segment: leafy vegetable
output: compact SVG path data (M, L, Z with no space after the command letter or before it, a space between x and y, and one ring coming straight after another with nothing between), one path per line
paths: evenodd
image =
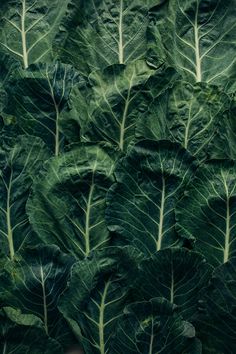
M236 260L236 193L236 130L235 117L236 73L235 0L64 0L2 0L0 4L0 298L0 351L4 354L173 354L235 354Z

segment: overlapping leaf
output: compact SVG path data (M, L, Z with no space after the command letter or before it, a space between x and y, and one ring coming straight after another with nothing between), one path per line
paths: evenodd
M42 138L50 149L57 155L63 150L63 137L61 125L63 118L63 113L67 114L67 119L69 119L69 114L70 110L68 101L71 90L76 82L79 86L84 81L71 66L57 62L54 64L47 64L31 65L27 71L21 69L14 72L14 76L8 85L7 89L9 97L7 110L7 113L16 117L20 130L25 133L38 136Z
M33 137L19 136L16 140L12 139L6 143L6 139L2 141L1 152L0 175L0 189L1 193L0 206L0 239L1 249L5 256L13 258L16 251L20 249L28 242L38 242L31 239L32 230L29 224L25 210L25 206L30 192L30 188L32 184L32 178L37 174L43 163L48 157L48 152L40 138Z
M109 146L92 144L82 144L73 150L47 162L45 169L45 173L35 182L33 195L28 204L28 212L32 226L43 242L57 244L64 251L81 258L87 257L92 250L105 247L109 243L110 237L104 220L105 208L105 201L107 190L113 182L113 172L115 152Z
M165 19L162 23L161 34L169 61L173 64L187 81L192 82L205 82L222 86L232 92L235 88L235 52L236 46L235 42L236 36L235 25L235 0L230 0L226 2L223 0L195 0L191 1L185 0L174 0L169 2L169 9Z
M104 252L96 253L89 259L76 263L72 270L72 275L69 289L64 294L61 301L60 310L68 321L77 337L81 340L86 354L106 354L109 350L111 337L116 329L117 322L128 299L131 284L134 279L137 264L141 258L134 248L125 247L122 249L116 248L112 248Z
M17 353L18 354L62 354L63 352L61 346L54 340L46 336L46 335L41 327L40 321L33 315L28 315L22 314L19 310L15 310L11 308L7 307L0 310L0 349L2 353L7 354Z
M52 41L59 29L60 20L65 13L68 4L68 0L39 0L35 1L25 0L11 0L7 1L1 1L0 8L0 16L1 20L0 25L0 49L10 54L21 62L24 68L27 68L30 64L42 61L47 61L52 59Z
M203 307L205 311L201 314L198 323L196 323L199 332L198 336L201 338L203 345L203 349L205 353L229 354L234 353L236 349L236 340L235 336L236 330L236 309L235 305L236 289L236 262L234 257L233 259L217 268L214 273L208 290L203 293Z
M62 27L55 43L55 49L63 61L73 64L76 68L84 73L88 73L98 69L103 69L108 66L114 64L124 64L144 57L146 49L146 31L148 20L148 9L146 3L140 0L119 0L114 3L112 0L88 0L85 2L82 0L71 0L69 4L68 11Z
M173 88L156 99L149 107L148 113L145 120L140 119L136 132L138 137L160 140L164 138L178 142L201 160L210 155L215 153L213 146L219 130L219 122L222 121L223 114L229 106L230 101L227 95L214 86L200 84L194 85L181 81L175 84ZM227 124L226 118L221 125ZM222 144L221 139L218 138L220 146Z
M149 353L149 354L160 353L166 354L173 353L190 353L189 346L194 345L194 341L195 331L193 326L187 322L183 321L173 310L172 305L168 302L160 298L156 298L146 302L133 303L125 308L124 315L119 319L117 333L114 338L113 347L114 353L138 354ZM193 350L191 350L191 354L201 353L201 349L197 344Z
M137 144L129 152L126 157L119 162L115 173L117 181L109 193L108 204L106 215L109 230L116 233L119 242L132 243L142 251L150 255L163 248L179 244L179 239L176 234L175 229L175 210L176 202L182 197L183 189L193 175L195 168L192 157L183 149L177 144L166 141L154 142L156 141L144 141Z
M21 309L23 313L33 314L42 320L45 331L47 335L49 334L54 337L60 335L60 341L65 340L68 330L65 326L57 309L58 300L60 296L66 288L71 266L74 261L71 257L61 253L59 249L55 246L46 246L38 245L37 248L28 248L22 252L20 252L14 262L8 262L5 266L5 272L0 278L0 284L1 300L5 306L10 306Z
M156 297L164 298L178 306L178 311L186 320L190 320L196 315L198 308L198 302L200 298L200 291L207 286L210 278L212 269L211 268L200 254L183 249L176 249L174 248L162 250L140 264L140 271L136 286L137 292L139 299L149 300Z
M235 257L236 247L236 243L235 230L236 226L235 222L236 204L236 180L235 176L236 170L236 166L234 161L221 160L213 160L198 170L197 174L190 187L186 196L179 203L177 209L177 217L178 227L180 235L194 240L195 249L203 254L209 263L215 266L222 264Z

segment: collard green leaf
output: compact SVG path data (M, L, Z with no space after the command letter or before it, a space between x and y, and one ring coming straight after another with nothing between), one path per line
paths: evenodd
M209 263L216 266L226 262L235 256L236 248L235 228L236 198L236 180L235 176L236 170L236 165L234 161L212 160L199 169L185 197L180 202L177 207L177 220L179 233L180 235L194 240L195 249L203 254Z
M198 302L200 298L200 291L207 286L213 269L208 265L203 257L198 253L182 249L171 248L169 249L162 250L151 257L140 263L140 271L135 289L139 299L150 300L156 297L161 297L167 299L169 302L178 306L178 313L181 313L184 319L190 320L196 315L198 308Z
M72 94L72 103L77 112L83 140L88 141L108 141L122 151L127 149L128 144L134 139L135 126L138 119L145 119L144 115L149 103L153 100L153 97L157 96L170 85L175 76L175 71L171 69L156 71L149 68L145 61L139 61L125 65L115 65L107 67L102 73L99 71L93 72L89 77L89 81L91 86L91 90L86 92L85 98L81 93L81 89L76 88Z
M190 323L183 321L181 317L174 312L171 304L165 300L159 298L155 298L147 302L143 302L133 303L125 308L124 315L119 319L117 333L113 341L113 349L114 353L139 354L147 353L152 354L161 353L165 354L174 353L186 353L186 349L189 348L190 343L194 341L195 332L194 328ZM201 353L196 346L195 351L191 351L191 354Z
M10 306L21 309L23 313L33 314L41 319L46 333L53 337L56 334L59 326L64 327L57 308L58 300L60 296L66 288L71 266L74 261L71 257L61 253L58 247L54 246L50 246L38 245L37 248L26 248L24 251L20 252L14 261L6 263L4 275L0 277L0 289L3 295L5 289L5 294L2 300L5 306ZM7 286L6 278L10 285ZM66 334L61 332L61 337ZM66 331L66 327L62 330Z
M27 68L30 64L42 61L47 61L52 59L52 41L59 29L60 21L66 10L68 2L68 0L39 0L35 1L25 0L11 0L7 1L1 1L0 8L0 16L1 20L0 25L0 49L10 54L21 62L24 68Z
M192 157L183 149L177 144L173 144L168 141L142 141L134 146L129 152L125 158L121 160L116 169L115 175L117 182L111 189L108 198L108 206L106 212L106 217L109 230L116 233L119 242L132 243L142 251L150 255L163 248L171 246L178 245L179 241L175 231L175 210L176 202L181 198L184 186L188 183L194 173L195 167Z
M207 291L204 291L203 296L203 305L204 311L196 324L198 331L198 336L202 339L204 353L225 354L231 354L235 352L236 348L236 309L235 305L236 289L236 259L235 258L215 269L211 283Z
M70 109L68 101L71 90L75 83L82 84L83 80L71 66L62 64L59 61L54 64L45 64L31 65L28 70L21 70L15 71L7 89L10 98L8 104L7 113L17 117L18 126L24 133L41 137L56 156L63 148L63 136L61 126L61 122L63 119L63 114L67 113L67 120Z
M28 212L32 226L43 242L57 244L64 252L68 252L79 258L87 257L92 250L104 247L109 243L110 237L104 220L105 208L105 200L107 191L113 182L113 172L115 152L107 145L85 144L81 144L77 148L54 159L50 159L46 165L44 174L34 183L33 194L28 204Z
M185 79L190 82L201 82L201 81L226 87L230 91L235 90L235 42L236 36L235 25L235 0L230 0L226 2L223 0L195 0L191 1L185 0L175 0L169 2L169 10L161 29L161 35L170 63L175 66Z
M214 154L214 145L219 128L219 123L222 119L222 114L229 106L230 101L228 96L220 91L217 87L203 84L192 85L186 82L180 81L175 84L173 88L166 92L160 97L157 98L149 108L147 116L145 120L140 119L136 132L138 137L160 140L164 138L177 142L190 151L192 155L196 155L200 160L205 159L209 155Z
M68 11L59 34L55 42L55 51L64 62L68 62L74 66L85 74L98 69L103 69L108 66L114 64L124 64L144 57L146 49L146 31L148 19L148 9L144 1L138 0L119 0L114 3L112 0L88 0L85 2L82 0L71 0L68 7Z
M59 308L62 313L71 326L74 332L82 343L86 354L104 354L109 352L111 335L113 334L116 328L118 318L122 315L123 308L127 302L131 284L134 279L137 265L141 258L135 249L128 247L123 247L123 249L119 248L110 248L105 252L97 252L89 259L76 263L73 268L69 289L63 294Z
M13 309L9 307L0 309L0 349L2 353L7 354L17 353L18 354L62 354L63 352L61 346L54 340L48 337L40 327L40 323L38 319L33 315L28 314L28 315L23 314L18 310Z
M15 252L22 248L24 244L35 241L31 239L32 231L25 210L26 203L30 192L30 188L32 184L32 178L37 174L43 163L48 157L48 152L40 138L28 136L20 136L15 140L10 138L6 144L7 139L3 139L1 145L0 181L0 191L1 195L0 204L0 239L1 249L6 257L13 259Z

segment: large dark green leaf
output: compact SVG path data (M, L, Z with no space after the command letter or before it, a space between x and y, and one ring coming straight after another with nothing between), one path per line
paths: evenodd
M134 138L135 127L138 119L145 120L145 112L148 108L148 104L166 88L171 84L175 76L175 71L170 68L169 69L156 72L154 69L150 69L145 62L140 60L126 65L115 65L107 67L103 72L97 71L88 76L91 87L86 96L87 101L81 93L81 89L76 88L72 94L72 103L77 112L82 136L84 140L97 141L108 141L121 150L126 150L128 145Z
M38 317L43 321L45 332L55 337L60 334L60 340L64 341L62 336L66 336L66 328L63 328L63 322L57 309L58 300L60 296L66 288L71 266L74 262L72 258L60 252L59 248L55 246L48 246L38 245L37 248L28 248L18 254L14 261L6 263L4 275L0 277L0 286L1 296L4 306L10 306L21 309L23 313L33 314Z
M198 82L203 81L209 83L223 86L231 91L235 90L235 63L236 35L235 10L236 12L235 0L210 0L174 0L169 2L168 14L162 24L160 29L169 62L173 64L188 82Z
M156 141L143 141L134 146L127 155L118 165L115 173L117 182L112 188L109 194L108 205L106 212L106 217L109 229L117 234L119 242L133 243L143 252L150 254L167 247L176 245L180 242L175 231L175 209L176 203L182 196L183 189L193 175L195 168L192 157L182 148L178 144L174 144L168 141L154 142Z
M149 300L155 297L162 297L170 301L169 302L178 306L178 312L188 321L196 315L198 308L198 301L200 298L200 291L207 286L211 275L212 269L206 262L204 258L200 254L184 249L179 249L174 248L162 250L141 263L139 277L137 278L136 289L136 293L139 299Z
M148 19L148 10L146 4L141 0L119 0L115 2L111 0L86 0L71 0L69 5L67 14L55 44L55 49L64 62L69 62L85 74L97 69L102 69L112 64L123 64L144 57L146 49L146 30Z
M141 258L135 249L127 247L123 247L123 249L115 248L108 249L106 253L102 252L95 253L91 259L86 259L75 264L72 270L72 275L69 288L62 297L61 301L60 310L71 326L78 339L82 341L86 354L104 354L109 352L110 340L116 328L118 318L122 315L123 309L127 301L131 285L135 278L135 273L137 265Z
M68 0L39 0L35 1L25 0L9 0L7 1L1 1L0 8L0 48L8 53L9 53L22 62L23 67L27 68L29 64L42 61L46 61L52 59L52 41L58 31L60 21L66 10Z
M35 242L31 237L32 231L29 225L28 218L25 211L25 206L30 192L30 188L32 184L32 178L37 174L43 163L48 157L48 153L41 139L34 137L19 136L16 140L10 139L7 145L5 139L2 140L1 146L0 179L0 191L1 195L0 204L0 239L1 249L5 256L13 259L14 255L17 250L21 249L24 244L28 242Z
M219 123L222 119L222 114L229 106L229 99L226 94L221 92L217 87L203 84L192 85L182 81L176 83L173 88L159 97L149 106L148 113L145 120L140 119L136 132L138 137L158 140L165 138L179 143L200 159L203 159L214 152L213 145L218 134L219 127ZM225 119L222 124L227 124Z
M64 154L57 158L50 159L45 166L45 173L34 183L33 195L28 204L28 212L32 226L43 242L57 244L65 252L69 252L77 257L82 258L87 257L92 250L106 246L109 242L110 238L109 233L106 227L104 218L105 210L105 198L108 189L114 181L112 173L113 169L115 152L108 145L82 144L70 152Z
M195 244L195 249L203 254L209 263L215 266L222 264L235 256L236 248L236 239L235 234L236 226L235 222L236 206L236 163L232 161L214 160L207 163L199 169L186 195L178 205L177 210L177 216L178 228L180 235L194 240Z
M214 273L208 290L203 292L203 307L205 311L201 314L199 320L196 324L198 331L198 335L202 340L204 353L209 354L233 354L236 350L236 308L235 304L236 292L236 260L234 257L232 260L217 268Z
M159 353L168 354L190 353L188 350L190 345L195 341L195 332L194 328L190 323L183 321L181 317L174 312L171 304L168 302L160 298L156 298L146 302L134 303L126 307L123 315L118 322L118 326L117 333L113 340L113 352L118 354L122 353L129 354L155 354ZM201 349L198 344L192 351L191 349L191 354L201 354Z
M21 354L62 354L63 352L61 346L54 340L48 337L45 333L41 327L40 321L33 315L28 315L22 314L19 310L15 310L9 307L7 307L0 310L0 351L4 354L14 354L12 353Z
M7 113L16 116L19 127L24 133L41 137L56 156L63 149L63 138L61 126L61 122L64 114L67 114L67 120L70 110L68 101L71 90L75 83L81 85L83 80L71 66L57 62L54 64L47 64L31 65L28 70L20 70L13 72L13 76L9 84L7 89L9 97L8 104Z

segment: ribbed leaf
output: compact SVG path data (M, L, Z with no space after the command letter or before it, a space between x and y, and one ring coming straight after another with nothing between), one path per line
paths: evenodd
M7 307L0 310L0 349L2 353L7 354L14 354L12 353L21 354L61 354L63 353L62 349L58 343L54 340L48 337L44 332L41 327L40 321L33 315L28 315L22 314L19 310L15 310L11 308Z
M63 62L69 62L84 73L103 68L116 63L123 64L144 57L146 49L146 32L148 17L147 7L144 1L138 0L119 0L115 2L111 0L87 0L86 2L82 0L71 0L68 9L68 11L55 44L55 48Z
M236 239L235 234L236 226L235 222L236 204L236 180L235 176L236 170L236 164L232 161L224 161L214 160L209 162L199 169L186 195L178 205L177 210L177 217L178 227L180 235L194 240L195 244L195 249L203 254L209 263L215 266L222 264L235 257L236 247Z
M142 354L146 353L151 354L161 353L166 354L173 353L177 354L182 353L190 353L188 350L190 345L195 341L195 331L193 326L189 323L184 321L176 314L174 312L171 304L164 300L156 297L148 302L142 302L134 303L126 307L124 315L120 319L118 325L117 333L113 341L113 352L118 354L122 353L129 354ZM202 353L197 346L191 353L192 354Z
M57 244L64 252L68 252L79 258L83 258L89 255L92 250L105 247L109 242L110 238L109 233L106 227L104 218L105 208L105 198L108 189L113 182L113 178L112 174L113 170L115 152L108 145L101 146L93 144L81 145L70 152L64 154L57 158L49 160L45 167L45 173L35 182L32 196L28 204L28 212L32 226L43 242Z
M3 139L1 145L0 181L0 191L1 195L0 204L0 239L1 249L6 257L13 258L16 251L22 248L24 244L31 242L35 243L36 240L31 239L32 231L25 210L25 206L30 192L30 188L32 184L32 178L37 174L43 163L48 157L48 152L40 138L21 136L16 139L10 139L6 145L6 140Z
M21 62L24 68L26 68L32 63L43 61L47 61L52 59L52 41L58 31L60 21L66 10L68 0L39 0L35 1L25 0L10 0L8 1L1 1L0 8L0 16L1 20L0 25L0 48L10 54Z
M117 234L117 239L121 242L132 243L142 251L150 255L163 248L176 245L180 242L176 234L175 229L175 209L176 203L181 197L185 186L193 175L195 167L192 157L183 149L177 144L173 144L168 141L155 142L153 141L143 141L134 146L127 155L118 165L115 173L117 182L112 188L109 194L106 216L109 230Z

